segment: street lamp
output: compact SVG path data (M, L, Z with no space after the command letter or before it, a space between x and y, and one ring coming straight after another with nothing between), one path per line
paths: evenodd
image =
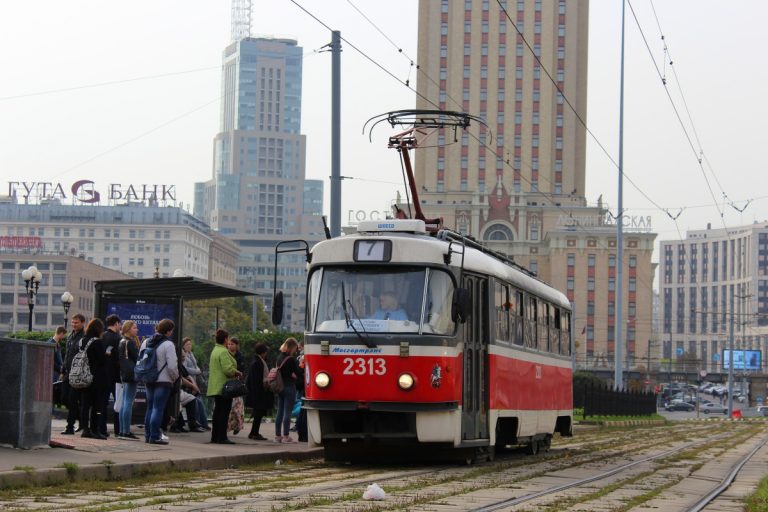
M70 292L66 291L61 295L61 300L64 310L64 326L66 330L68 319L68 312L71 305L74 299L73 295Z
M28 268L21 272L22 279L24 280L28 299L29 313L28 331L32 332L33 316L33 311L35 303L35 297L38 291L39 285L42 279L42 273L33 264Z

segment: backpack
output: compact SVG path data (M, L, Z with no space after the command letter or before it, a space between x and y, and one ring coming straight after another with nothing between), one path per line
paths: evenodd
M163 369L167 366L167 362L159 370L157 363L157 350L166 340L162 340L157 345L150 347L148 342L146 346L140 350L137 361L134 367L134 378L136 382L147 383L155 383Z
M284 388L284 384L282 376L280 370L285 363L289 359L286 358L279 367L272 368L269 372L267 376L267 385L272 392L278 394L282 392Z
M86 344L85 348L78 348L78 352L74 356L72 361L68 379L70 386L75 389L83 389L89 387L93 381L93 377L88 360L87 351L93 341L98 338L93 338Z

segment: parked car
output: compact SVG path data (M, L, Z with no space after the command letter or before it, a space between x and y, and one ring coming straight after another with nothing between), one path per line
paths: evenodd
M672 401L664 408L668 411L693 411L695 408L695 406L689 403L681 401Z
M705 414L716 413L720 413L727 414L729 409L719 404L709 402L707 403L700 403L699 410Z

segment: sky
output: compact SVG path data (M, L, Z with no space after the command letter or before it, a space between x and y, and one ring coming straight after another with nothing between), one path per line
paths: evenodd
M228 0L133 0L129 2L85 0L0 2L0 195L7 193L8 181L74 182L86 178L101 184L176 184L178 200L191 209L193 183L211 178L213 139L219 128L220 71L222 50L230 42L230 4ZM761 190L764 162L755 156L765 143L768 104L763 96L767 80L762 33L768 14L768 2L745 0L724 4L715 0L634 0L626 6L624 114L624 207L628 216L650 216L659 241L682 238L687 230L739 225L768 220L768 191ZM359 213L386 212L398 192L404 192L397 153L385 148L390 127L382 125L369 136L362 129L367 119L392 110L415 107L415 94L400 82L416 82L417 1L413 0L295 0L348 41L342 52L342 176L342 226ZM587 202L595 205L599 196L617 213L618 161L621 34L621 0L592 0L590 4L588 103ZM329 213L331 55L320 50L330 41L330 31L289 0L254 0L252 35L295 38L304 51L302 113L302 131L307 137L307 178L325 180L325 211ZM355 50L353 45L387 70L387 74Z

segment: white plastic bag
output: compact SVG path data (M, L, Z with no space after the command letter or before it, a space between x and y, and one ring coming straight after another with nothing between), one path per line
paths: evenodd
M369 485L363 495L363 499L368 500L383 500L386 498L386 494L384 490L375 483Z

